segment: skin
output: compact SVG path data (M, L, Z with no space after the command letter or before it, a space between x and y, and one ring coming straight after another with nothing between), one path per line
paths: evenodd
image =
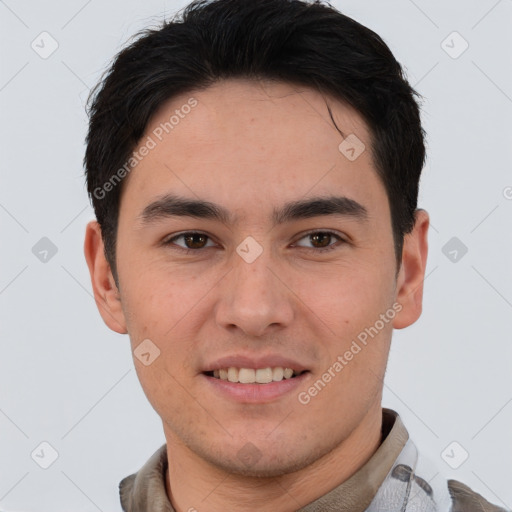
M193 96L199 104L132 170L123 186L117 240L118 289L104 255L100 228L94 220L87 225L84 253L90 270L95 299L105 323L114 331L129 334L133 351L147 337L162 351L149 367L133 359L145 395L162 419L169 461L166 487L175 510L295 511L351 477L374 453L381 443L382 389L393 328L401 329L415 322L421 314L429 219L425 210L417 210L414 230L405 237L401 266L397 274L388 198L371 159L369 130L360 116L350 107L307 88L287 84L238 80L222 81L202 91L193 91L164 103L148 124L147 136ZM237 353L278 354L303 362L310 371L301 388L268 403L256 404L238 403L212 392L201 372L206 361ZM238 218L234 224L188 217L162 218L146 226L139 217L146 205L167 193L218 203ZM335 194L349 197L368 209L365 221L349 216L324 215L273 226L270 215L288 201ZM306 406L298 401L297 392L309 388L350 346L359 333L376 321L397 303L402 309ZM343 139L331 121L326 104L330 105L336 125L346 134L355 133L368 149L352 162L337 149ZM183 237L166 246L160 242L190 229L206 233L208 247L187 255L178 250L187 245ZM245 262L235 249L249 235L263 247L263 253L252 263ZM311 231L335 231L345 242L330 238L331 252L317 252L322 245L304 233ZM260 455L248 466L236 455L250 441Z

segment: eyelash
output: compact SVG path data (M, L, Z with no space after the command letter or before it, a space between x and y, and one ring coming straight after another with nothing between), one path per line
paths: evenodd
M302 235L297 241L299 241L313 234L327 234L337 238L339 243L320 248L308 247L299 247L304 250L308 251L312 251L316 253L324 253L337 248L341 244L348 242L335 232L330 230L312 230ZM197 231L186 231L167 239L162 242L164 246L171 246L175 240L190 235L202 235L211 241L211 237L205 233ZM203 250L212 247L205 247L196 249L185 248L177 245L172 248L185 253L183 254L197 253Z

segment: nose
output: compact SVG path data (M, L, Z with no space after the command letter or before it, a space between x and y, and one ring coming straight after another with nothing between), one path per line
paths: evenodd
M233 254L233 268L220 283L219 298L216 309L216 318L217 324L226 329L233 331L238 329L248 336L258 337L270 332L290 325L294 317L293 294L286 285L281 272L279 272L277 263L269 256L266 250L254 261L250 263L241 258L237 253Z

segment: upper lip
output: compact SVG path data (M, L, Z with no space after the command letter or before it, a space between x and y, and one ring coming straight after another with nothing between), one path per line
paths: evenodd
M274 355L261 356L235 355L225 356L205 365L203 372L208 372L221 369L225 369L231 367L239 368L260 369L269 367L273 368L277 367L290 368L297 372L301 372L308 369L307 367L295 360L276 354Z

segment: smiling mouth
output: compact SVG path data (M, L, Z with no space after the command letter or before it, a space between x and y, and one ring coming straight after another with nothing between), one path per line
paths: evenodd
M273 382L277 382L288 379L292 379L307 372L309 370L300 371L296 371L290 368L276 367L270 367L258 369L230 367L211 371L202 372L207 376L233 383L250 384L267 384Z

